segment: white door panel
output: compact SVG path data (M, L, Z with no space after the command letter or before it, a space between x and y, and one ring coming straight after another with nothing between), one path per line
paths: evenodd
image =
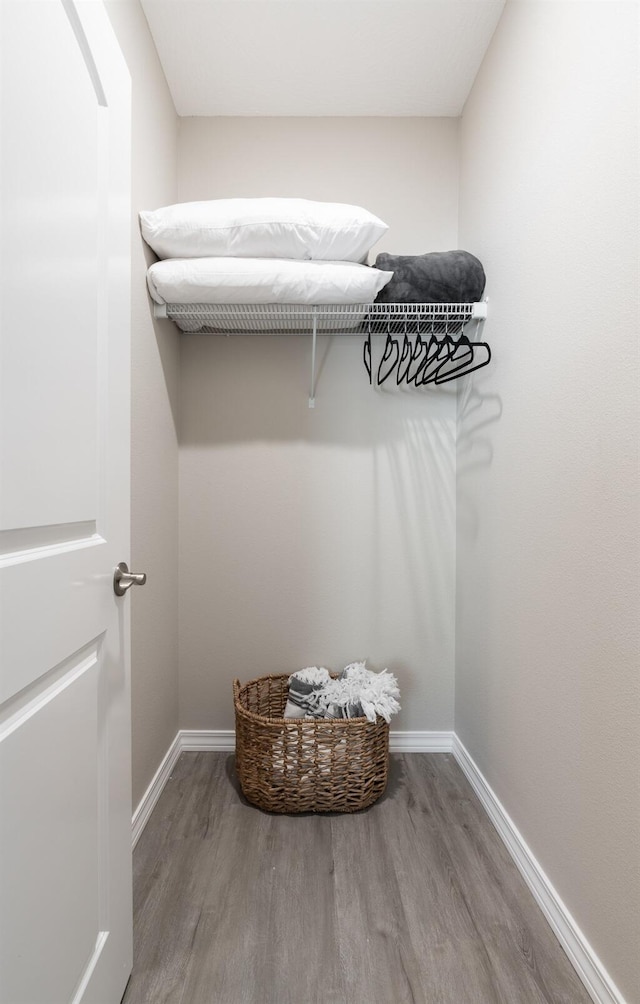
M128 596L116 599L112 584L115 565L129 556L129 372L130 82L101 0L0 0L2 154L0 244L0 997L1 1004L118 1004L131 968L131 843Z
M40 556L45 549L23 552L22 558L3 568L0 580L0 702L5 701L41 677L104 630L105 603L115 606L117 602L115 595L109 595L113 571L107 554L102 558L94 553L96 547L104 551L108 546L101 538L99 544L79 544L77 551L73 546L59 545L57 553ZM97 568L96 563L104 561L104 569ZM27 610L24 597L29 597Z
M70 1001L80 978L89 963L104 922L104 898L106 876L101 874L99 804L105 797L106 775L103 752L98 743L98 721L105 711L99 707L100 642L70 658L44 693L35 693L5 725L2 745L5 762L0 781L1 804L12 807L10 825L4 839L3 854L15 863L25 858L51 865L38 871L38 884L27 882L20 868L9 870L3 892L10 903L19 904L4 935L3 951L16 960L24 954L25 946L38 945L39 956L29 976L29 998L25 998L24 974L20 965L10 966L3 987L3 1001ZM59 952L55 932L62 927L66 933L67 951ZM77 899L77 888L84 890L81 898Z
M61 2L27 2L23 6L31 9L31 23L21 45L2 46L2 125L3 287L11 293L2 299L2 323L14 335L3 340L0 394L1 422L13 432L1 438L0 530L94 519L97 501L96 487L98 287L100 228L105 218L96 199L104 117L97 114L96 96L84 60ZM24 28L25 11L16 2L3 3L3 34L8 40ZM13 375L19 372L26 376L18 381Z

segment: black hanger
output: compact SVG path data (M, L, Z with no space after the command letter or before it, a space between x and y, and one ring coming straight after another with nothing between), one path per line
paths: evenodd
M431 329L431 336L425 341L419 330L412 345L407 333L405 319L405 330L401 349L398 339L393 337L388 329L384 352L377 371L377 385L382 385L396 370L396 383L418 387L430 384L440 385L473 372L487 365L491 360L490 346L485 342L471 342L463 332L456 339L450 335L446 321L444 333L435 333L435 323ZM363 346L363 361L369 377L369 383L372 384L372 353L371 326L369 321L369 330Z
M433 335L430 339L426 356L424 363L416 379L416 386L424 386L435 381L435 377L444 363L449 360L451 353L451 340L447 337L444 338Z
M371 333L369 329L368 335L364 342L363 349L363 361L369 377L369 383L372 383L371 354Z
M425 342L419 333L414 341L410 362L406 369L405 379L408 386L413 384L417 387L416 378L421 372L426 362L429 345L428 341Z
M465 351L465 356L456 360L457 364L451 369L446 369L443 375L438 371L434 382L439 385L473 372L487 365L491 359L491 351L489 345L484 342L470 342L466 335L461 335L457 343L454 343L456 352L461 346ZM453 361L454 352L451 357Z
M378 386L383 385L395 368L400 355L400 351L398 343L389 333L387 335L384 352L378 368L377 381ZM386 372L382 371L386 362ZM393 358L392 362L388 361Z
M472 360L472 350L465 350L464 356L460 357L460 344L447 333L441 340L439 352L436 361L436 365L430 372L428 382L436 384L440 381L442 377L453 373L464 366L468 365Z
M396 381L399 386L405 380L411 363L413 348L405 330L402 350L398 362L396 372Z

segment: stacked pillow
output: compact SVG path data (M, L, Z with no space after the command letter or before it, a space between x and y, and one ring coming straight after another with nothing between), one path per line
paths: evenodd
M140 213L142 236L161 260L150 267L147 280L152 297L157 303L258 303L339 304L372 302L394 273L363 265L370 249L388 229L385 223L361 207L337 203L315 202L302 199L260 198L252 199L227 199L179 204Z

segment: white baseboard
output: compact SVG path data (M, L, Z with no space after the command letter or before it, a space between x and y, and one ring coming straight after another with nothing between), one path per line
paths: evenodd
M390 752L425 752L434 753L439 752L450 753L452 749L453 732L447 731L390 731ZM206 751L231 752L235 750L235 730L182 730L178 735L181 751Z
M452 753L453 732L449 731L403 731L391 730L389 746L391 752Z
M182 730L178 732L144 795L134 813L132 821L132 842L135 847L177 760L182 752L235 752L235 730L228 730ZM392 731L390 733L390 751L398 752L451 753L453 733L444 731Z
M235 730L229 730L182 730L179 734L182 751L235 752Z
M464 746L454 732L452 750L455 758L471 785L568 957L586 989L596 1004L625 1004L624 999L606 971L510 817Z
M506 811L468 752L454 732L416 731L392 731L390 735L390 752L452 753L471 785L581 980L596 1004L625 1004L624 999L604 968ZM135 846L180 754L187 751L231 752L235 750L235 730L181 730L177 734L133 816L132 825L132 839Z
M138 841L151 814L165 786L173 768L181 753L180 732L178 732L163 759L147 790L143 796L133 815L132 824L132 842L134 848Z

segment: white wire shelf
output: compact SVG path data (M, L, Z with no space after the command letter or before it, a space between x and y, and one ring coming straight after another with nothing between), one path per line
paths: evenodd
M154 317L172 319L185 333L233 336L242 335L295 335L312 337L311 372L309 408L315 407L316 354L317 335L324 334L341 336L358 335L364 338L364 362L372 384L371 336L387 336L381 366L387 363L384 379L378 366L376 382L379 387L390 374L389 359L394 369L403 364L403 381L416 387L432 382L442 383L479 367L474 364L474 350L466 333L467 325L472 322L473 339L477 340L487 315L487 302L449 303L380 303L333 305L266 304L154 304ZM491 359L490 348L486 343L478 343L485 351L484 366Z
M226 335L304 335L328 333L336 335L377 335L416 333L434 335L457 334L471 320L485 320L487 308L486 301L472 304L433 304L381 303L334 305L260 304L154 304L154 317L172 319L179 328L187 333Z

